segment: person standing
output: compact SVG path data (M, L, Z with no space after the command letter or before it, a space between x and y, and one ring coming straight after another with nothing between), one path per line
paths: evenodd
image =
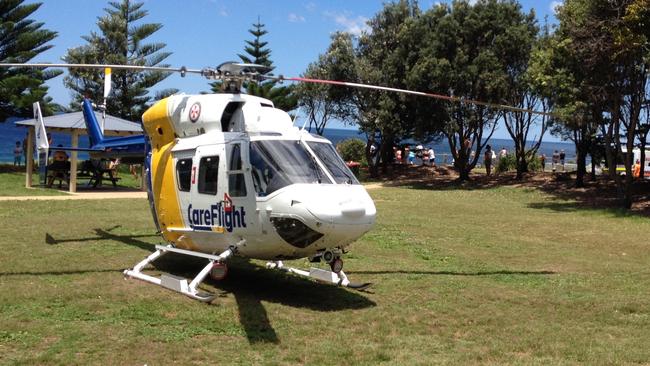
M486 170L487 177L488 176L492 175L491 174L492 161L493 153L492 149L490 145L486 145L486 150L484 156L484 163Z
M564 149L562 149L559 154L559 160L562 167L562 170L564 173L565 169L565 159L566 155Z
M16 141L15 146L13 150L14 158L14 166L22 166L21 162L23 154L23 149L21 145L20 141Z
M435 166L435 154L433 148L429 148L428 150L429 162L431 166Z
M554 150L552 157L552 171L555 172L556 170L557 165L559 162L560 156L558 150Z
M27 164L27 149L31 147L28 146L28 139L29 133L26 133L25 137L23 140L22 146L23 148L23 152L25 164Z
M502 159L507 157L507 149L505 147L501 147L503 148L501 149L499 155L499 159Z
M638 158L632 168L633 172L633 178L635 179L639 179L640 177L640 161Z
M545 166L546 158L545 154L541 154L540 159L542 173L543 172L545 171Z

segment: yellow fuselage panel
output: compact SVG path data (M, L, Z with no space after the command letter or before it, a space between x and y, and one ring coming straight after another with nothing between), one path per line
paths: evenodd
M155 104L143 114L143 126L150 140L152 152L151 163L151 175L153 199L159 225L165 240L173 243L178 247L193 250L194 246L190 239L177 232L172 232L167 228L184 227L174 179L174 169L171 151L176 143L171 119L168 114L167 97Z

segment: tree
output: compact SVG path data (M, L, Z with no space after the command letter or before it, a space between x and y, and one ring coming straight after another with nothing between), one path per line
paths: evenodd
M406 89L410 86L409 72L415 65L419 57L418 52L423 35L417 27L421 12L416 1L402 0L398 2L385 4L384 8L367 23L372 30L358 39L356 70L358 79L364 83ZM416 136L428 136L432 120L427 104L422 104L423 98L391 92L359 90L351 90L356 109L355 122L368 137L368 143L366 149L370 174L375 177L378 173L378 163L384 172L393 158L393 146L405 138ZM377 148L379 159L370 159L370 147L374 144Z
M276 86L278 81L267 80L267 81L255 83L248 83L244 86L248 94L268 99L273 102L275 107L289 112L298 106L297 97L293 94L294 86ZM272 60L270 58L271 50L267 48L268 42L262 41L262 37L268 33L264 28L266 26L261 23L259 17L257 23L253 25L254 29L249 29L249 33L255 37L252 41L246 41L245 54L238 54L238 56L243 63L251 63L269 67L269 71L262 74L266 75L272 75L271 73L274 68ZM210 84L212 92L218 93L222 91L222 84L219 80Z
M632 169L633 149L643 106L647 99L647 85L650 57L649 31L647 25L650 21L649 0L625 0L609 1L567 0L559 10L558 16L560 23L554 44L558 53L564 61L557 70L566 70L567 82L564 89L575 97L557 105L566 111L562 123L569 125L577 121L583 135L582 145L575 141L578 152L578 174L581 175L581 161L584 157L581 153L589 143L590 136L594 136L586 127L596 124L604 139L609 171L616 184L619 197L623 206L629 208L632 203L631 187L633 182ZM615 174L617 158L623 145L627 148L623 158L627 175L623 178Z
M423 19L426 29L422 48L411 79L417 79L419 83L440 94L450 93L455 97L501 104L502 99L507 98L509 71L523 61L530 41L520 43L522 38L534 33L534 23L532 15L522 14L520 5L514 1L479 0L473 5L466 1L454 1L451 6L439 5L429 10ZM480 158L482 150L493 133L502 111L482 105L461 102L444 104L445 112L441 129L448 141L454 160L455 168L459 173L461 180L469 179L469 174Z
M104 9L106 14L98 19L99 33L93 31L90 35L81 37L88 43L69 50L62 60L71 63L122 64L128 65L169 67L169 65L161 63L172 53L163 51L165 42L144 43L146 39L162 28L162 24L158 23L137 24L149 13L143 8L144 3L127 0L123 0L119 2L109 2L110 7ZM152 101L176 93L176 89L159 90L153 97L150 93L150 89L167 77L169 73L154 71L141 72L139 71L115 70L112 77L113 87L112 96L108 99L107 112L128 120L137 121ZM103 71L93 70L72 69L64 81L65 85L74 92L73 108L77 108L82 97L89 97L97 102L103 100Z
M47 44L56 37L57 33L43 28L43 23L28 19L42 4L36 3L23 5L23 0L3 0L0 4L0 63L25 63L32 59L39 54L53 47ZM0 121L4 122L9 117L27 117L32 115L32 104L38 100L41 104L41 108L44 115L50 115L59 108L50 98L46 96L48 88L44 83L48 80L61 74L61 71L42 70L23 68L0 68Z
M341 87L327 84L302 83L296 86L295 94L298 99L298 104L304 111L309 122L309 128L314 127L317 134L322 135L327 124L332 119L337 119L344 122L349 122L353 120L355 109L349 91ZM326 53L319 56L319 60L310 64L302 77L306 78L332 80L345 80L352 81L356 80L354 48L350 34L337 32L331 36L332 41Z
M547 104L545 99L533 89L530 75L528 71L531 52L536 43L538 31L536 24L534 12L524 14L519 6L507 7L510 12L509 18L513 21L503 37L503 47L499 56L504 62L507 88L504 99L507 104L524 109L540 109L544 112L547 108ZM504 124L514 143L517 179L521 179L524 173L528 172L528 167L530 160L535 158L547 126L547 116L524 112L504 111ZM533 137L533 144L527 147L527 143L532 129L539 124L540 132L538 136Z

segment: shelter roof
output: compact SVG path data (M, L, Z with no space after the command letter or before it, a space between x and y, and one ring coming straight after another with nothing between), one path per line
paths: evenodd
M42 118L47 131L67 132L70 133L74 130L80 130L79 133L86 134L86 126L82 111L69 113L59 114ZM143 131L140 123L128 121L114 116L106 115L104 129L105 135L120 135L141 134ZM29 119L15 122L16 126L21 126L28 127L35 126L37 120L33 119ZM101 123L102 119L101 113L95 112L98 121Z

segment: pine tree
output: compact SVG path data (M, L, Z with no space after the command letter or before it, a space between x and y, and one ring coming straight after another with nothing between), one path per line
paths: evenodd
M137 24L149 13L142 9L143 3L126 0L120 2L109 2L110 7L105 9L106 14L98 19L99 33L93 31L90 35L82 37L88 44L76 48L70 49L63 59L69 63L121 64L130 65L168 67L161 63L172 53L161 50L167 45L161 42L144 44L144 40L163 27L161 23ZM148 90L170 75L169 73L148 71L144 72L121 70L114 70L112 78L113 88L112 93L107 102L107 113L137 122L152 100L161 98L177 91L172 89L159 91L153 98ZM74 108L78 108L78 103L84 95L98 102L103 101L103 70L71 70L70 75L65 78L64 84L75 92Z
M267 48L268 42L263 42L260 38L268 33L264 28L264 24L260 23L260 18L258 17L257 23L253 25L254 29L250 29L248 32L256 38L252 41L246 41L247 45L244 50L249 55L237 54L243 63L252 63L273 68L273 64L270 58L271 50Z
M295 109L298 103L297 98L294 94L292 86L280 87L276 87L277 82L273 81L267 81L259 83L249 83L245 85L247 94L258 96L273 101L275 107L288 111ZM263 74L272 76L271 72L274 68L272 60L270 59L271 51L267 46L268 42L262 41L262 37L268 33L258 17L257 23L252 25L254 28L247 31L255 38L251 41L246 41L247 46L244 48L245 54L238 54L238 56L243 63L252 63L269 67L269 71ZM221 92L221 82L214 82L210 84L213 92Z
M23 5L23 0L1 0L0 5L0 63L22 63L27 62L39 54L51 48L47 43L56 37L57 33L43 28L43 23L28 19L42 4L36 3ZM43 113L49 115L59 107L52 103L52 99L46 96L48 88L43 82L59 75L61 71L40 70L21 68L0 68L0 122L12 116L21 117L29 117L32 113L32 104L40 100Z

